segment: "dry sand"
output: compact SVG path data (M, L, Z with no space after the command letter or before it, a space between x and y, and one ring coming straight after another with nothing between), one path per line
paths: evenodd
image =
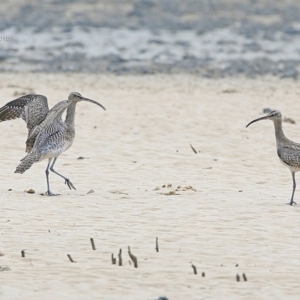
M72 147L57 160L56 170L70 178L77 189L70 191L58 176L51 174L52 191L62 194L56 197L40 196L46 190L45 169L47 161L36 164L23 175L13 173L24 153L27 128L22 120L1 123L1 179L0 183L1 217L0 266L11 270L0 272L0 299L156 299L163 295L170 299L300 299L300 236L300 206L286 206L291 194L292 182L289 170L280 164L276 154L273 124L269 121L257 123L246 129L245 125L254 118L259 117L264 107L280 109L284 115L295 119L297 125L284 123L285 135L300 143L300 118L299 83L269 78L256 80L242 79L211 80L183 75L174 76L122 77L85 75L1 74L1 106L21 93L42 93L49 97L50 106L67 97L69 91L77 91L88 97L99 101L107 108L106 112L88 103L78 103L76 121L76 138ZM111 254L116 255L121 247L123 251L123 267L111 264ZM127 245L138 258L139 266L136 270L129 262ZM241 277L244 272L249 281L236 281L237 272ZM95 239L96 251L91 250L90 237ZM159 238L159 254L155 250L155 237ZM300 203L300 192L296 190L295 201ZM198 275L194 275L191 263L197 267ZM76 263L71 263L66 255L71 254ZM23 191L31 188L35 190L35 195ZM191 143L199 153L195 154L190 147ZM24 248L26 257L20 257ZM86 159L77 160L80 155ZM87 194L92 189L96 192Z

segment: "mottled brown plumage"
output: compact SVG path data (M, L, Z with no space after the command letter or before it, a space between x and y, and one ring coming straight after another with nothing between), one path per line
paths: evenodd
M46 97L42 95L29 94L18 98L14 100L9 102L4 106L0 110L0 122L19 118L21 117L27 125L28 131L28 137L33 129L42 122L45 118L49 111L48 103ZM34 139L28 139L26 143L26 152L30 152L32 148L34 143Z
M23 173L31 167L33 163L48 159L48 165L46 170L47 188L48 195L55 195L50 191L49 178L49 170L64 178L65 182L70 189L76 189L69 179L60 174L53 169L55 163L59 155L71 147L75 136L75 124L74 124L76 104L80 101L85 101L93 103L105 109L100 103L83 97L78 93L74 92L69 95L68 100L64 100L58 103L49 111L46 97L41 95L27 95L19 98L8 103L0 109L0 122L21 117L26 122L28 130L28 137L26 143L26 151L28 153L17 167L15 173ZM62 115L67 110L66 118L63 122Z
M272 110L268 115L254 120L249 123L246 127L255 122L268 119L273 121L275 130L276 143L277 147L277 153L279 158L282 163L290 169L292 175L293 181L293 189L291 199L289 203L291 205L296 204L293 199L294 199L294 194L296 187L295 173L300 171L300 143L296 143L287 138L284 134L282 128L282 116L280 112L276 110Z

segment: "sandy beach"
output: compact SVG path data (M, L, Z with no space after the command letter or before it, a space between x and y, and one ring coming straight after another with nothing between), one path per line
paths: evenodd
M77 190L70 191L59 176L50 174L52 191L62 194L56 197L41 196L46 190L45 170L47 161L36 164L23 175L13 173L24 154L27 129L22 119L1 123L1 179L0 184L1 206L0 279L0 299L158 299L160 295L170 299L298 299L300 291L299 277L300 273L299 247L300 207L288 205L292 189L292 180L289 170L279 163L276 152L273 123L269 121L257 123L246 129L245 124L262 115L263 108L279 109L287 117L293 118L297 124L284 123L284 131L291 140L300 142L299 130L300 120L299 84L293 81L270 78L248 79L243 78L212 80L190 75L115 76L75 74L2 74L0 86L1 95L0 106L25 93L38 93L47 95L50 107L67 96L72 91L76 91L103 104L107 112L89 103L78 103L76 114L76 138L73 146L58 159L55 169L71 179ZM128 246L138 259L138 269L129 263ZM122 249L123 266L118 266L118 249ZM117 258L117 266L111 263L111 253ZM300 192L296 190L295 201L300 202ZM92 250L90 238L94 238L96 250ZM155 238L158 237L159 253L155 249ZM192 263L197 269L198 275L193 274ZM69 262L69 253L76 263ZM24 192L33 188L34 194ZM196 155L191 148L190 144L196 149ZM25 257L20 256L25 248Z

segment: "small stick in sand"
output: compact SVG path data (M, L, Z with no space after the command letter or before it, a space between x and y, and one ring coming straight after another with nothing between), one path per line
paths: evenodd
M76 263L77 262L73 260L70 254L67 254L67 255L69 259L72 263Z
M236 276L237 283L238 282L240 281L240 277L238 273Z
M135 268L138 268L138 264L137 257L132 254L130 248L130 246L128 246L128 253L133 263Z
M197 274L197 270L196 266L192 264L191 266L192 266L195 276Z
M194 147L190 144L190 146L194 153L197 154L197 152Z
M244 281L247 281L247 278L245 273L242 274Z
M92 238L90 238L91 243L93 251L94 250L96 250L95 243L94 244L94 239Z
M156 237L156 249L155 247L157 253L158 252L159 252L158 239L158 237Z
M116 258L114 258L114 254L112 252L111 256L112 264L116 264Z
M120 249L119 252L118 256L119 258L119 266L122 266L122 249Z
M27 249L25 249L21 251L21 257L25 257L25 250Z

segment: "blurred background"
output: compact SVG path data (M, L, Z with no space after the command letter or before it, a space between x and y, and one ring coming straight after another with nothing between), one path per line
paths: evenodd
M300 0L183 0L89 0L85 1L73 0L2 0L0 7L0 71L34 72L78 72L130 74L175 73L195 73L201 76L215 78L240 75L252 77L260 75L273 75L283 78L297 78L299 73L300 53Z

